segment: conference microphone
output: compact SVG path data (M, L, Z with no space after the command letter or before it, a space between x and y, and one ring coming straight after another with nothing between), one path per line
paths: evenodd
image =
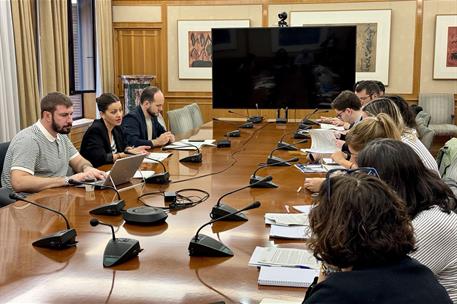
M182 147L192 147L196 148L197 153L195 154L184 157L179 160L181 162L197 163L201 163L202 161L202 155L201 151L197 146L188 142L184 145L179 146Z
M295 134L296 130L292 132L286 133L282 135L282 136L278 142L277 147L280 150L296 151L299 149L294 145L296 144L290 144L286 142L284 142L284 138L288 135ZM306 142L306 140L304 141L300 141L300 143Z
M310 125L319 125L318 123L312 120L310 120L310 117L319 112L320 113L326 113L330 111L328 110L321 110L320 112L319 108L316 108L309 114L304 117L301 122L299 126L299 129L309 129L311 128Z
M228 110L229 113L237 115L241 117L242 117L246 118L246 122L249 123L255 124L259 123L263 121L263 116L252 116L246 115L248 116L232 111L233 110ZM257 110L258 112L258 106L256 103ZM248 123L248 127L244 127L246 128L250 128Z
M218 200L216 204L212 209L210 216L212 219L216 219L223 218L228 221L246 221L249 219L243 214L235 211L238 210L230 206L221 202L223 198L229 195L239 191L243 190L252 186L259 183L270 181L272 180L272 176L267 176L253 184L248 184L248 185L229 192L221 196ZM229 214L231 216L225 216Z
M251 176L249 181L251 189L252 188L276 188L280 187L271 181L273 179L266 181L262 180L266 177L258 176L256 174L257 172L262 169L267 167L276 166L280 166L280 164L271 165L265 164L267 165L260 166L255 170ZM285 160L284 162L288 162L292 161L293 162L298 161L298 157L296 157L289 160Z
M66 225L66 229L44 237L37 240L32 243L33 246L52 249L64 249L70 247L76 246L76 236L77 234L75 229L70 227L68 220L63 213L51 208L47 207L35 202L26 199L22 196L16 193L10 193L9 197L14 200L18 200L26 202L36 206L50 211L58 214L64 218Z
M145 156L145 158L153 161L159 163L162 167L164 172L155 174L145 179L146 184L147 183L158 184L166 184L170 183L170 178L169 180L170 175L162 161L153 158L148 156ZM136 155L134 153L126 151L124 151L124 153L132 155Z
M108 243L105 248L103 259L103 267L109 267L123 263L137 256L143 249L140 248L140 245L138 240L127 238L116 238L113 226L109 224L101 222L97 219L93 218L90 221L90 225L94 227L100 224L111 228L112 235L112 239Z
M77 181L70 178L69 184L77 186L80 185L86 185L93 186L100 189L109 189L115 191L117 195L118 199L110 203L106 204L100 206L90 210L89 213L96 215L101 215L116 216L121 214L123 209L125 206L125 201L121 199L119 191L114 187L106 185L96 184L91 182L81 181Z
M226 133L226 137L240 137L240 130L236 129L238 130L234 130Z
M223 244L219 241L210 237L199 233L204 227L213 223L217 221L230 218L239 214L244 211L257 208L261 205L259 201L255 201L255 202L239 210L235 210L232 212L218 218L212 220L206 223L199 228L189 244L188 250L190 256L233 256L232 250Z
M292 165L288 162L294 162L298 161L298 158L297 157L289 159L290 160L285 160L281 158L274 156L273 155L274 151L280 150L282 148L280 147L276 147L276 148L272 150L267 159L267 165L274 166L290 166Z
M256 103L256 107L257 113L259 115L249 116L248 108L247 110L248 114L249 117L247 121L249 122L256 123L261 123L263 120L264 119L262 115L261 117L259 110L258 103Z

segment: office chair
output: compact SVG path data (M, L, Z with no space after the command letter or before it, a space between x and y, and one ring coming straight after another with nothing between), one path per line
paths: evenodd
M191 113L188 107L185 107L173 110L167 112L168 119L170 130L173 134L179 134L186 133L194 129L194 127Z
M185 106L186 107L189 109L192 119L193 123L193 128L196 129L200 128L203 124L204 123L202 114L200 109L197 103L193 103Z
M2 188L1 182L1 178L0 180L0 207L2 207L14 202L16 201L11 199L9 197L11 190L10 190L6 188ZM3 170L3 167L4 161L10 142L3 142L5 143L0 143L0 177Z

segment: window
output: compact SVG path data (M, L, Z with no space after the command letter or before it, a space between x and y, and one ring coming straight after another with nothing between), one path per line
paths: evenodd
M76 119L83 117L84 111L82 99L82 93L95 92L96 86L96 64L95 59L96 55L95 42L95 20L94 0L68 0L68 24L69 50L70 94L74 104L75 112L73 117Z

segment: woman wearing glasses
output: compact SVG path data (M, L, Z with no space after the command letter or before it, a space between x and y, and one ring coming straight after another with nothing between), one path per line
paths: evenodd
M405 203L409 216L412 220L416 238L417 251L410 255L431 269L441 284L445 287L454 303L457 303L457 215L455 211L457 200L449 187L432 171L427 169L413 149L404 143L388 139L371 141L358 155L358 165L374 167L380 176L402 199Z
M414 232L404 204L396 194L383 182L378 178L360 173L330 177L327 182L322 184L319 194L319 204L310 212L310 225L312 233L309 243L314 255L324 263L339 268L341 271L321 275L321 281L308 293L303 303L349 303L353 304L362 303L451 303L448 295L429 269L408 256L414 249Z

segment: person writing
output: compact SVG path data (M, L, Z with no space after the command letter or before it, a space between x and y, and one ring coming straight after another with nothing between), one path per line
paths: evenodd
M94 121L87 130L83 137L80 151L81 155L91 162L93 166L98 167L105 164L112 164L117 160L127 156L126 152L133 154L146 153L150 146L128 147L125 141L123 131L121 126L123 115L122 105L119 99L116 95L109 93L104 93L96 99L98 109L99 109L101 118Z
M438 282L431 270L408 256L415 248L414 232L404 202L379 178L362 173L355 172L351 174L341 174L329 177L328 181L323 184L319 191L318 204L311 211L309 218L312 233L308 243L316 258L323 262L323 273L318 284L309 292L303 303L308 304L318 303L359 304L374 303L381 304L386 303L393 304L414 303L418 304L435 303L451 303L449 296L444 288ZM343 169L342 173L351 173Z

